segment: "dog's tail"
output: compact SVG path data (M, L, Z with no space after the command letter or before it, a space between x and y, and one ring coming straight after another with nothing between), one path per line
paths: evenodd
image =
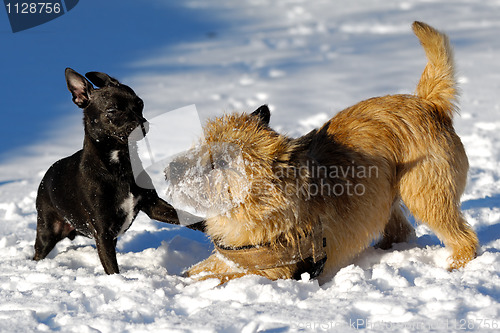
M451 118L456 108L455 102L457 98L458 92L456 86L453 53L447 36L424 23L416 21L412 27L415 34L419 39L425 51L428 61L420 80L416 89L416 94L420 97L427 100L435 105L435 106L442 114Z

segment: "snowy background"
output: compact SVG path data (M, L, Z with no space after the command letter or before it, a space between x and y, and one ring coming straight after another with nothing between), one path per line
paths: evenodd
M2 109L0 157L0 332L56 331L71 332L240 332L353 331L360 328L372 331L488 331L500 325L500 0L405 0L319 0L107 1L81 1L71 12L42 26L12 35L5 13L0 13L2 52ZM105 276L92 240L80 238L60 242L46 260L32 262L36 223L35 202L37 185L51 163L80 149L83 136L80 111L71 103L71 96L66 89L63 72L67 65L82 73L93 70L104 71L132 87L145 100L147 118L194 103L203 119L231 111L249 111L266 102L272 109L271 126L294 137L320 125L344 107L376 95L413 92L427 60L409 25L415 20L424 21L447 33L454 45L461 89L461 113L454 120L470 159L469 182L461 204L467 219L478 234L481 245L478 256L464 269L449 273L446 269L448 252L426 226L416 225L418 239L386 251L370 248L322 286L316 281L271 281L258 277L244 277L217 288L215 281L194 282L181 276L182 271L211 254L211 244L201 233L152 221L142 213L118 243L119 275Z

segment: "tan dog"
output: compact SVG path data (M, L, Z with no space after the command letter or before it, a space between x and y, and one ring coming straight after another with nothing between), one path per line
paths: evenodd
M460 198L466 183L468 161L463 146L452 125L452 117L455 110L456 86L452 53L447 37L424 23L415 22L412 28L426 52L428 62L414 95L394 95L368 99L342 111L319 129L297 139L292 139L276 132L268 126L270 114L266 105L251 114L227 115L208 122L204 129L206 142L202 148L175 160L175 173L180 181L169 179L172 192L185 190L191 185L180 182L199 177L197 190L212 202L233 201L226 211L207 216L206 229L216 247L215 253L188 271L189 276L206 272L205 278L217 277L223 282L248 274L257 274L271 279L296 278L307 271L313 278L322 272L331 273L346 264L381 235L380 248L389 248L393 243L406 241L415 233L401 209L401 200L418 220L428 225L452 252L450 269L460 269L476 256L477 237L460 212ZM212 178L200 175L200 164L221 175L218 182ZM240 149L240 159L236 162L227 158L236 148ZM173 174L172 166L166 169L167 178ZM220 143L228 143L231 153ZM218 207L211 207L212 214Z

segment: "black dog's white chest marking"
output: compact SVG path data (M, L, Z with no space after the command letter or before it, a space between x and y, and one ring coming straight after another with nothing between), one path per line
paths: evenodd
M140 196L134 197L134 195L130 192L126 198L122 202L119 207L123 212L125 214L125 218L121 227L121 228L116 237L121 235L129 228L133 221L137 213L136 207L141 197ZM112 150L110 154L110 162L116 164L120 163L119 150Z
M113 163L118 163L120 162L119 157L119 150L113 150L112 152L111 150L110 157L110 162Z
M136 215L136 207L141 197L140 196L134 197L133 193L129 193L128 197L124 199L120 206L120 208L125 214L125 219L121 228L117 236L117 237L124 233L130 226L132 223Z

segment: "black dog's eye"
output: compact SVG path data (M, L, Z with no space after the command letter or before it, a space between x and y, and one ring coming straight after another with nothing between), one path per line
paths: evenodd
M108 120L112 122L116 121L119 117L119 110L114 108L109 108L108 110L107 108L105 115Z
M118 112L118 110L114 108L110 108L106 110L106 112L107 116L111 117L115 116Z

